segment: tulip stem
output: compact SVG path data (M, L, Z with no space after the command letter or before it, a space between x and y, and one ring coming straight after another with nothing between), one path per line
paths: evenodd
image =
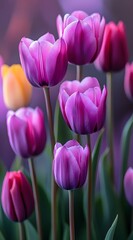
M75 234L74 219L74 192L71 190L68 191L69 195L69 218L70 232L70 240L75 240Z
M92 211L92 165L91 150L90 135L87 135L87 141L90 152L90 155L88 167L89 168L88 171L88 189L87 193L88 191L87 206L87 240L91 240L91 227Z
M19 222L19 240L25 240L26 238L25 233L24 224L21 222Z
M76 65L76 80L81 81L82 77L83 70L83 66L80 65Z
M112 103L113 105L112 100L112 75L111 73L107 73L106 77L107 91L108 95L107 96L107 104L106 119L107 133L107 137L110 151L109 152L109 158L111 166L111 177L113 182L114 178L114 163L113 146L113 112Z
M35 172L34 164L33 160L35 159L29 158L29 166L31 178L33 191L34 196L35 208L36 218L37 228L40 240L43 240L42 230L41 219L41 215L39 201L39 197L37 185L36 175Z
M49 88L44 87L43 89L44 93L47 114L49 127L50 135L51 145L52 155L53 153L55 143L54 126L52 112L52 108L51 104ZM57 240L56 222L56 200L57 190L57 186L54 180L54 177L52 173L51 175L51 218L52 234L52 240Z

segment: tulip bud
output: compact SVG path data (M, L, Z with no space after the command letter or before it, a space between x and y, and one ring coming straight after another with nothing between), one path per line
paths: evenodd
M7 108L15 110L21 107L27 106L29 103L31 98L32 92L32 88L27 79L21 66L22 65L16 64L18 65L13 65L10 67L6 65L3 65L1 69L2 76L3 80L3 95L5 104L7 107Z
M133 168L130 167L126 172L125 176L124 177L124 187L126 198L131 206L133 206Z
M22 108L16 111L17 112L10 111L8 112L7 117L7 127L10 145L16 154L24 158L26 158L40 154L43 150L46 142L46 133L43 113L41 109L37 107L35 110L31 108Z
M132 102L133 100L133 63L129 64L130 63L127 63L125 68L125 72L124 85L124 89L127 96Z
M85 148L84 148L75 140L71 140L62 146L60 143L56 143L54 149L54 150L53 171L56 183L62 188L68 190L75 189L81 187L85 182L87 174L88 166L89 154L90 154L87 144Z
M23 68L28 79L31 84L36 87L51 86L53 86L57 84L62 80L65 75L67 68L68 61L67 58L67 52L66 45L63 39L61 38L56 41L55 40L53 35L49 33L47 33L41 37L36 41L26 38L22 38L20 43L19 46L19 50L20 58Z
M84 12L82 11L76 11L71 14L71 15L67 14L65 15L63 21L60 15L57 18L57 28L59 36L62 37L65 41L67 45L68 59L69 62L72 63L79 65L88 64L86 63L91 63L95 60L99 53L101 46L103 38L105 23L105 19L103 18L101 19L100 15L95 13L89 16Z
M4 179L2 187L2 192L1 199L2 205L4 212L9 219L13 221L21 222L27 219L32 213L34 209L34 202L32 189L29 183L24 174L20 171L16 172L15 171L13 172L7 172Z
M116 26L114 22L111 22L106 25L101 50L95 62L95 66L100 70L104 71L105 72L119 71L123 69L128 60L128 51L126 35L124 23L123 22L119 22Z
M66 122L70 128L70 129L79 134L88 134L93 133L99 130L103 127L105 117L106 103L106 98L107 92L105 86L101 92L100 86L96 78L89 77L85 77L81 82L74 80L76 81L65 81L65 82L61 84L59 94L59 100L61 111Z

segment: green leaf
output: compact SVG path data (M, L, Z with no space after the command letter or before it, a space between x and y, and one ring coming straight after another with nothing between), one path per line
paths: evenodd
M127 240L133 240L133 231L132 231Z
M70 237L69 228L68 224L65 224L64 229L64 231L63 240L70 240Z
M38 234L36 230L31 223L27 220L26 222L25 220L24 226L25 224L26 238L28 240L32 240L30 239L35 240L39 240Z
M5 240L5 239L2 233L0 231L0 240Z
M102 141L104 130L103 128L102 130L101 130L95 145L92 153L92 183L93 189L92 187L93 192L93 196L92 194L93 198L94 198L95 185L96 179L97 168L98 164L100 149Z
M121 181L121 191L123 187L123 178L125 174L127 168L128 160L129 153L130 141L132 131L133 127L133 114L126 123L124 128L123 131L121 140L121 144L122 160L122 166Z
M22 159L20 157L16 157L13 162L11 166L11 171L14 171L23 170Z
M57 141L63 144L67 141L72 139L73 137L71 130L69 128L65 122L62 116L62 114L60 110L58 102L57 101L55 112L55 121L54 119L55 127L55 131L56 141Z
M108 231L107 234L105 238L105 240L113 240L116 227L118 219L118 215L117 215L112 225Z

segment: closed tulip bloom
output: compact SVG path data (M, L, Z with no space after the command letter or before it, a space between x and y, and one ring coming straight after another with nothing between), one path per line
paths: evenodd
M88 134L93 133L99 130L103 127L105 117L106 103L106 98L107 92L105 86L101 92L100 86L97 79L95 78L90 77L86 77L80 82L76 80L74 81L65 81L65 82L61 84L59 94L59 101L61 110L64 118L70 129L79 134Z
M68 61L67 58L67 54L66 45L63 39L61 38L56 41L55 40L53 35L49 33L47 33L41 37L36 41L23 37L19 45L19 50L20 58L23 68L28 79L31 84L36 87L51 86L53 86L57 84L62 80L65 75L67 68Z
M60 37L62 36L65 41L67 45L68 59L70 63L75 63L73 64L81 65L89 63L91 63L95 60L99 53L101 46L103 38L104 31L105 25L105 19L103 18L101 19L100 15L96 13L89 16L84 12L82 11L76 11L71 14L71 15L67 14L65 15L63 21L60 15L57 18L57 27L58 33Z
M123 69L128 60L128 49L126 35L124 23L121 20L117 25L113 22L108 23L105 28L105 31L102 45L101 50L96 60L95 65L98 69L102 70L105 72L119 71Z
M15 171L11 172L7 172L4 179L2 187L1 200L2 205L4 212L9 219L16 222L21 222L29 218L32 213L34 209L34 201L32 189L27 179L24 174L20 171L15 172Z
M7 117L7 126L9 141L12 148L16 154L24 158L35 156L39 154L43 151L46 141L46 133L44 121L44 118L42 110L38 107L34 109L27 107L29 108L22 108L16 111L17 112L10 111L8 112Z
M124 89L127 96L132 102L133 100L133 63L129 64L131 63L127 63L125 68L125 72L124 85Z
M124 185L125 195L127 200L132 207L133 205L133 168L130 167L126 172L125 176L124 177Z
M54 150L53 171L56 183L62 188L68 190L75 189L81 187L82 187L85 182L87 174L89 154L90 154L87 144L84 149L76 140L70 140L65 144L63 145L59 143L56 143L54 149Z
M21 107L24 107L28 105L31 99L32 92L32 88L28 81L22 68L21 65L18 64L10 66L4 65L1 68L2 77L3 81L3 96L6 107L10 109L15 110Z

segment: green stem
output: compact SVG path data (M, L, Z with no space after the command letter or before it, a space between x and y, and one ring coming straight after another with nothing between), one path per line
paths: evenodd
M88 167L88 189L87 193L88 191L87 206L87 240L91 240L91 228L92 212L92 164L91 149L90 137L91 136L87 135L87 141L90 152L90 155Z
M74 219L74 192L71 190L68 191L69 195L69 218L70 232L70 240L75 240L75 234Z
M106 77L107 91L108 95L107 96L107 102L106 119L107 135L108 142L110 151L109 152L109 158L111 165L111 177L113 182L114 178L114 161L113 144L113 112L112 103L113 105L112 100L112 75L111 73L107 73Z
M77 65L76 68L76 80L81 81L82 79L83 66L79 65Z
M25 232L24 225L22 222L17 223L19 224L19 240L26 240Z
M54 177L52 173L51 175L51 218L52 234L52 240L57 240L56 221L56 204L57 186L54 180ZM54 126L52 112L52 108L51 104L49 88L45 88L45 87L43 88L45 100L46 106L47 115L48 119L49 129L50 133L51 147L52 155L53 153L55 143Z
M43 240L42 230L41 219L41 215L39 203L39 196L38 192L37 183L35 171L33 159L31 158L29 158L29 166L31 178L33 191L34 196L35 208L36 218L37 228L40 240Z

